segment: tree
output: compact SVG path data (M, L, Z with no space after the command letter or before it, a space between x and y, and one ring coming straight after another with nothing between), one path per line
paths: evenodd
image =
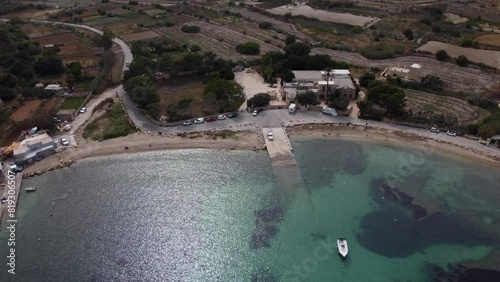
M72 74L68 74L66 77L66 82L68 86L69 87L73 87L76 80L74 75Z
M16 96L13 90L9 88L5 87L1 85L0 86L0 99L5 101L9 101L14 99Z
M359 80L359 84L364 87L367 87L372 80L373 82L376 78L375 74L372 72L368 71L368 72L363 73Z
M43 56L39 59L37 61L34 66L36 73L40 74L41 75L56 74L60 74L64 71L64 67L62 63L62 61L60 57L56 55L51 55L47 56Z
M245 42L247 43L237 45L236 48L235 48L238 53L248 55L258 55L260 52L260 46L257 42L249 41L250 42Z
M298 103L306 107L309 105L316 105L319 103L318 101L315 93L311 91L306 91L308 92L298 94L296 95L296 99Z
M264 107L268 105L271 99L270 95L269 95L265 93L260 93L251 98L247 100L247 106L252 108L257 107Z
M309 45L301 42L295 42L297 43L290 44L285 47L285 49L284 49L287 55L307 56L311 51L311 49Z
M349 99L344 95L339 91L341 90L336 89L333 93L329 93L325 96L329 104L329 106L335 108L336 110L340 110L345 111L347 108L349 104Z
M325 67L323 71L324 71L325 75L324 73L324 79L325 79L327 83L326 93L327 95L330 91L329 87L330 81L332 74L332 68L328 66L326 67Z
M403 33L408 40L414 40L414 32L410 29L405 29L407 30L403 31Z
M102 46L107 50L111 49L111 48L113 44L113 40L115 37L114 33L108 28L106 27L105 26L103 30L102 41Z
M467 57L462 55L461 55L456 58L455 62L458 66L467 67L469 65L469 61Z
M238 84L232 81L222 79L217 77L212 77L208 82L204 92L204 100L210 104L214 104L218 106L220 112L224 112L233 111L239 108L244 100L243 95L243 91L242 87Z
M181 31L185 32L186 33L199 33L201 30L199 26L189 25L184 25L181 27Z
M444 50L438 50L435 55L437 60L441 61L445 61L449 59L450 57L446 51Z
M285 42L287 46L288 45L296 43L296 36L294 35L287 35Z

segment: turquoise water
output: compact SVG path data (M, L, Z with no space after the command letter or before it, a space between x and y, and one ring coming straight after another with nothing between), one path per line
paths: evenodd
M0 270L0 281L435 281L435 267L447 269L449 265L482 260L499 248L500 194L500 177L497 169L427 151L419 155L414 150L369 143L338 140L317 140L296 139L292 142L305 187L283 191L275 176L266 152L197 150L145 153L84 160L69 169L56 171L23 181L23 186L39 186L36 193L20 195L17 237L18 268L15 276L5 274L6 268ZM387 197L379 187L388 183L414 198L412 202L426 210L428 216L416 220L411 207ZM334 247L337 237L347 237L350 251L347 260L340 259ZM255 248L252 239L263 226L269 227L266 234L269 245ZM2 226L0 233L0 249L3 259L7 253L5 241L7 234ZM275 197L288 197L291 201L281 202ZM405 160L419 165L402 166ZM283 203L275 207L269 203Z

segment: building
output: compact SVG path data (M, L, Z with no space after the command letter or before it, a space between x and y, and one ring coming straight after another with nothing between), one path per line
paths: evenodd
M64 94L64 88L59 84L48 84L44 89L47 91L51 91L59 95Z
M414 63L408 67L398 66L392 66L387 68L382 72L382 76L385 77L389 76L396 77L397 77L403 80L411 81L415 81L420 80L421 76L421 67L423 67L419 64Z
M56 114L56 117L62 121L73 121L76 115L76 110L74 109L61 109L63 110L59 110Z
M326 94L338 90L344 95L350 99L357 99L357 89L350 74L350 71L346 69L337 69L329 72L323 71L293 71L295 76L294 83L285 83L284 87L286 91L292 92L288 88L296 88L296 95L307 91L311 91L317 94L319 99L324 99ZM288 95L287 100L288 102Z
M45 133L38 135L25 139L19 145L14 151L14 157L16 164L24 165L29 164L42 159L55 153L57 145L53 139Z

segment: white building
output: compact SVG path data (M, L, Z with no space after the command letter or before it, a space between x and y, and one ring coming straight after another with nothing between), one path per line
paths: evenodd
M14 157L16 164L24 165L38 161L54 153L57 147L57 145L53 139L45 133L43 134L37 135L26 139L21 142L19 146L14 151Z
M291 71L295 74L294 83L284 85L285 91L287 91L287 85L289 88L293 87L297 89L297 93L302 93L308 91L314 92L318 94L318 98L323 99L325 98L326 93L338 90L344 95L350 99L356 99L357 95L357 89L351 77L349 69L337 69L329 72L323 71Z

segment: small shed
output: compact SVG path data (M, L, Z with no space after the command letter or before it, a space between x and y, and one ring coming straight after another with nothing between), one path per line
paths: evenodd
M66 121L73 121L76 115L76 110L74 109L61 109L63 110L59 110L56 114L56 117L61 120Z
M498 146L500 145L500 134L499 134L497 135L496 135L490 138L492 142L495 142L495 145Z

